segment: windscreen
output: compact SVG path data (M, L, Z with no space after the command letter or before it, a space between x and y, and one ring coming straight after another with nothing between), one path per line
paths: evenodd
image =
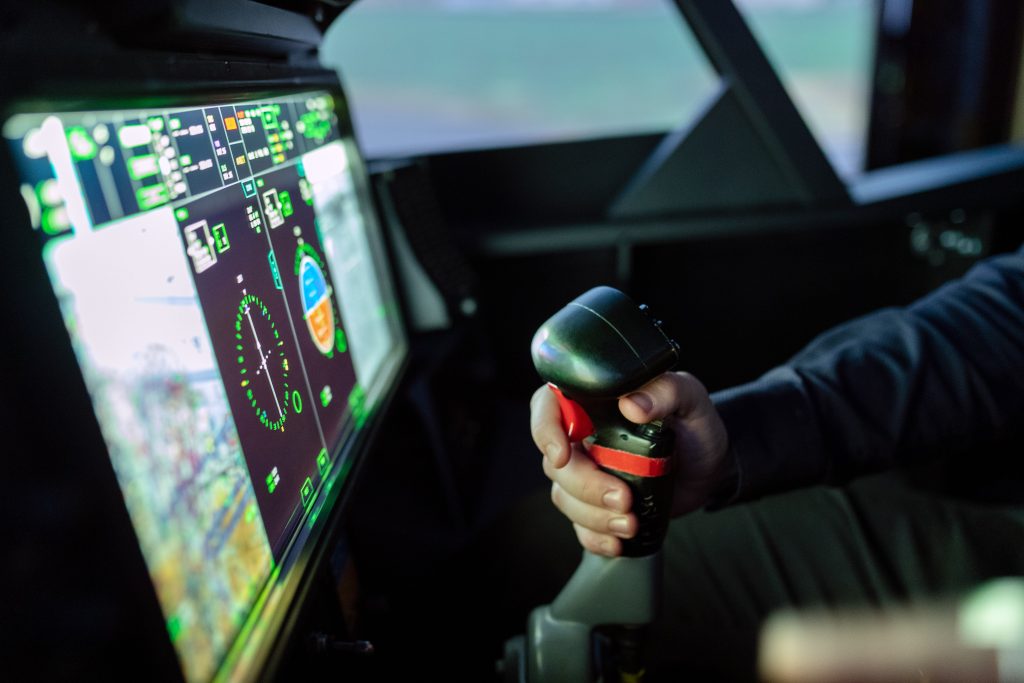
M350 446L394 378L404 346L366 180L340 98L320 90L248 101L216 100L194 105L23 111L8 118L3 129L20 174L22 194L120 487L187 680L213 678L254 617L313 515L319 514L326 488L342 484L356 453Z

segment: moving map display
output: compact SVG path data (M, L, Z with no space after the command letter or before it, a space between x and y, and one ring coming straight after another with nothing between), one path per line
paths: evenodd
M302 525L320 499L326 483L339 484L348 468L346 444L353 441L393 376L405 348L362 170L347 125L347 113L331 93L319 91L241 102L212 102L201 106L18 113L2 127L22 179L21 189L107 448L187 680L208 680L216 674L284 563Z

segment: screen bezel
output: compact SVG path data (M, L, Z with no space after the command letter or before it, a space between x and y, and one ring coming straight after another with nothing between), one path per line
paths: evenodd
M341 138L349 155L358 196L372 209L367 224L377 265L386 279L386 298L395 305L396 347L381 367L376 384L366 390L378 396L362 428L331 454L336 465L321 486L315 501L290 540L279 567L272 574L219 667L215 679L255 678L272 670L284 650L304 595L308 593L314 570L325 561L325 553L339 537L343 509L380 422L399 385L408 360L408 336L397 307L397 295L384 226L373 197L365 162L358 150L345 94L334 71L295 69L290 77L263 78L267 69L256 64L191 59L206 71L221 72L222 78L183 80L181 67L170 69L162 80L120 81L112 90L106 80L76 81L72 88L56 79L47 85L36 82L30 92L11 92L0 107L3 121L16 113L178 106L263 99L316 90L327 90L335 100ZM33 302L32 332L24 325L14 331L28 346L60 359L56 366L64 370L50 381L74 384L64 387L80 455L88 452L90 467L104 482L101 495L107 500L115 490L118 498L106 513L119 519L112 523L119 531L110 541L120 549L118 557L129 557L125 573L137 577L140 567L148 589L145 604L137 607L146 613L138 633L158 655L154 660L139 656L140 661L166 663L168 650L177 669L177 656L164 627L163 615L125 508L89 398L42 259L42 246L17 191L19 179L5 144L0 156L2 192L17 208L4 231L15 238L16 253L29 253L17 269L4 274L30 293L21 300ZM69 363L76 372L68 376ZM345 485L336 485L343 476Z

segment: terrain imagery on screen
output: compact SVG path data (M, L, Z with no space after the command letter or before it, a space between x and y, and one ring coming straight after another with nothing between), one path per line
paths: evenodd
M364 387L380 363L375 350L391 341L363 224L334 98L324 91L257 101L192 107L16 114L3 129L16 162L30 219L42 238L44 259L134 526L188 680L212 678L249 617L330 470L341 465L338 446L365 419ZM362 288L340 301L346 286ZM352 354L362 341L362 357Z

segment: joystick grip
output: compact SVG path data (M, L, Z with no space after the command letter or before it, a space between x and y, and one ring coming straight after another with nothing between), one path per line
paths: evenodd
M636 389L671 367L678 359L678 344L664 333L661 322L652 318L647 308L638 306L622 293L609 287L597 287L576 298L539 328L534 337L532 351L535 366L557 397L565 430L571 441L579 442L593 435L593 442L588 445L589 454L601 468L625 481L633 493L633 511L638 515L639 527L636 536L623 542L623 555L636 557L657 553L665 534L672 504L672 457L674 438L673 432L659 421L639 426L625 419L618 410L618 397Z
M609 444L608 439L598 436L590 446L589 453L599 467L625 481L631 490L633 502L632 509L638 520L638 529L634 538L622 540L623 556L636 557L653 554L659 550L664 539L670 517L673 495L673 462L674 432L659 421L635 426L627 432L621 432L617 443Z

